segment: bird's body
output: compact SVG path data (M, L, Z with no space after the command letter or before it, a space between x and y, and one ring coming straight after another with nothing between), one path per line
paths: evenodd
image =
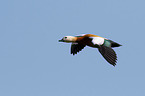
M95 35L91 34L82 34L84 35L74 36L67 36L63 37L60 41L59 39L59 42L63 42L72 43L71 48L71 54L76 55L74 54L78 54L76 53L80 51L86 46L92 47L94 48L98 48L99 51L102 55L108 62L114 66L116 65L116 63L117 57L115 51L111 48L113 47L117 47L121 46L121 45L115 42L114 42L111 40Z

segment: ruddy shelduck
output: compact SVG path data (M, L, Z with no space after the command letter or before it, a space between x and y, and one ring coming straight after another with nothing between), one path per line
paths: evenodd
M66 36L64 37L60 40L58 41L61 42L72 43L71 46L71 54L75 55L76 54L80 51L86 46L92 47L94 48L98 48L99 51L102 55L108 62L114 66L116 65L117 60L117 56L115 52L112 48L114 47L118 47L121 46L121 45L111 40L95 35L91 34L81 34L83 35L75 36Z

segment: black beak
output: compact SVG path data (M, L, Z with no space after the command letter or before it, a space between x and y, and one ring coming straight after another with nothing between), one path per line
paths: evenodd
M58 41L60 42L64 42L64 40L62 39L60 40Z

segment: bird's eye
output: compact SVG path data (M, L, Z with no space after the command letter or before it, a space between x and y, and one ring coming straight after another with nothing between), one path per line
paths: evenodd
M67 38L66 36L65 39Z

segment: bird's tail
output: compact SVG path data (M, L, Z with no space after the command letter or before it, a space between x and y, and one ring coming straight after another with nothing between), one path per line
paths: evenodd
M117 47L122 46L122 45L115 42L111 40L109 40L111 43L111 47Z

